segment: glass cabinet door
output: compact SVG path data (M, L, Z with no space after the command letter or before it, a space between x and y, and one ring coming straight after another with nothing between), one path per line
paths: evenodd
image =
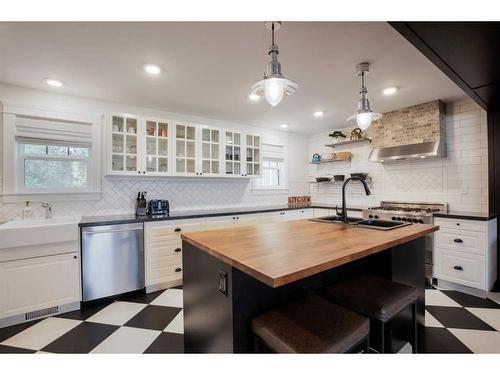
M246 151L245 155L246 161L246 176L261 176L261 140L260 136L254 135L246 135Z
M202 155L201 160L201 172L204 174L215 174L215 175L220 173L220 154L221 134L219 129L205 128L204 126L201 130L201 151Z
M168 142L170 134L170 126L166 121L146 120L145 125L145 164L146 172L151 173L168 173Z
M196 128L194 125L176 124L175 151L176 156L175 163L175 172L182 174L195 174L196 164Z
M225 133L224 157L225 169L225 174L230 175L241 175L242 173L241 146L242 138L241 133L226 130Z
M111 121L111 168L112 172L138 172L138 122L136 118L131 118L123 116L113 115Z

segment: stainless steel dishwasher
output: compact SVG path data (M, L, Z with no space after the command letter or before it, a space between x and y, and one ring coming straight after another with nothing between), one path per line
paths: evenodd
M145 288L144 246L143 241L143 223L82 227L82 278L83 298L84 302L120 294Z

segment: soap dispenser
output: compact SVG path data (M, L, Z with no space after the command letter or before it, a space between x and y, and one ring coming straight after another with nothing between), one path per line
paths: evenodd
M32 210L31 203L28 201L27 201L24 208L22 213L23 219L27 219L32 218L33 213Z

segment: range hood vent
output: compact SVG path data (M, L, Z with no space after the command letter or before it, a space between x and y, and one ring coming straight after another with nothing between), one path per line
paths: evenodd
M387 113L379 120L373 123L372 135L373 141L373 147L369 159L370 161L379 162L386 162L410 159L442 158L446 156L446 143L444 105L439 101L426 103Z

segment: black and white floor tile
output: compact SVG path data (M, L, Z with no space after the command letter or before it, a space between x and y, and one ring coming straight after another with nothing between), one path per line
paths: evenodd
M173 288L162 291L122 299L112 302L91 306L83 310L75 311L36 321L0 329L0 353L183 353L184 349L183 334L183 289Z
M500 305L491 299L484 299L456 291L448 290L426 289L426 302L425 325L419 347L419 352L430 353L500 353Z
M124 298L110 303L92 306L85 309L14 326L0 329L0 353L180 353L184 352L183 327L183 290L175 288L148 294ZM419 353L500 353L500 305L494 299L500 302L496 295L491 299L479 298L455 291L428 289L426 293L426 305L425 326L422 332L419 348Z

